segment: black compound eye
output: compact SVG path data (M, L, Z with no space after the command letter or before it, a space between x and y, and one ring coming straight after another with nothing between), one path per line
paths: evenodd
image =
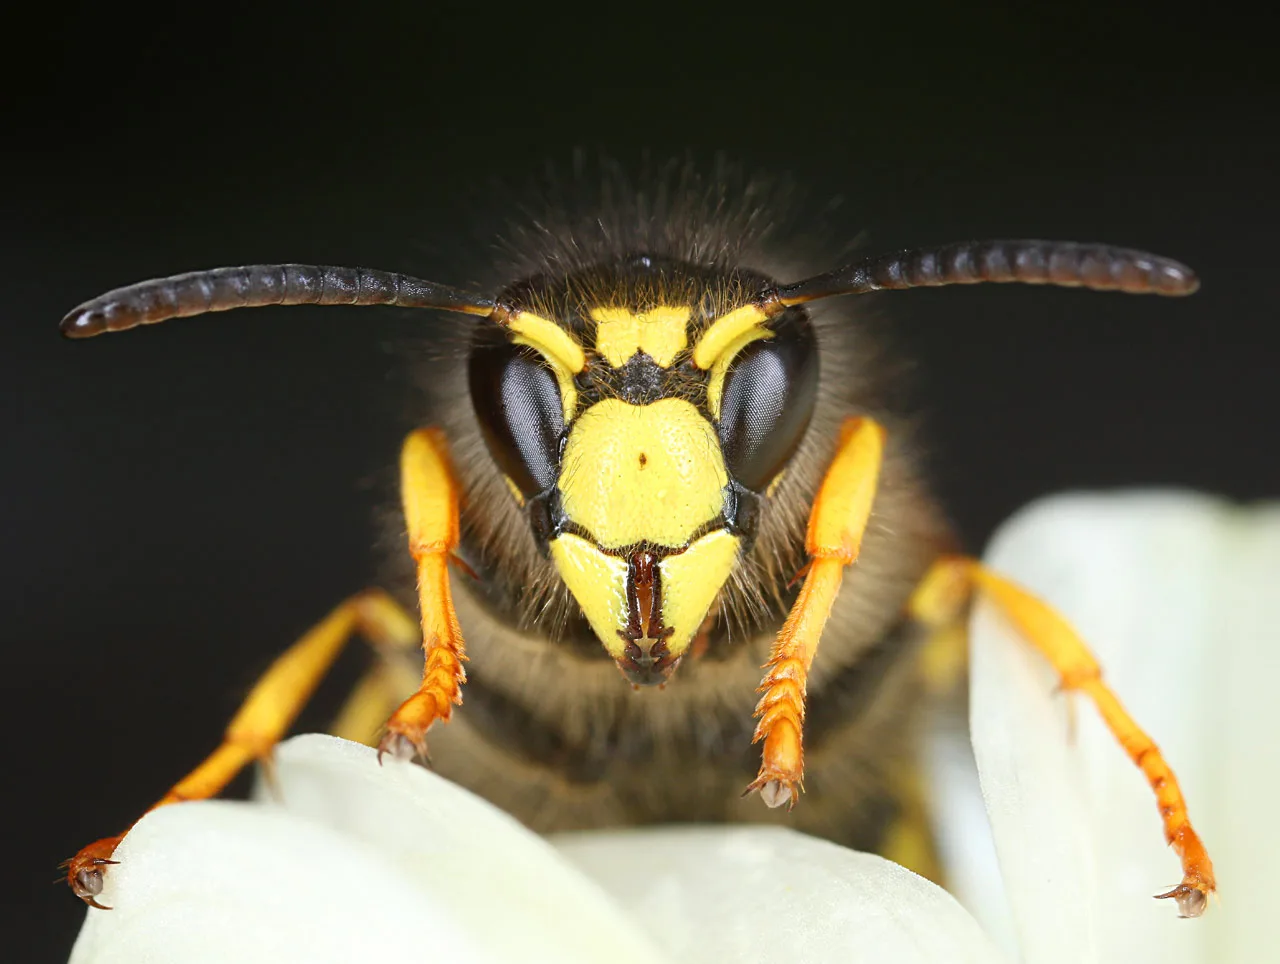
M560 437L564 428L562 399L556 379L536 350L505 342L497 345L473 347L469 361L469 388L484 440L498 467L528 499L554 486L558 475Z
M813 331L806 319L786 318L776 329L775 337L751 342L733 359L722 388L719 433L727 468L732 476L745 488L760 494L784 467L800 443L815 407L818 372L818 356Z

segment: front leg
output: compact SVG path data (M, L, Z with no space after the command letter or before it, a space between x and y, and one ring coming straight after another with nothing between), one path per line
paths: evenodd
M803 777L802 725L804 720L807 675L842 580L843 568L857 560L877 488L885 438L884 428L870 418L849 418L843 424L835 457L825 476L811 510L806 537L807 567L803 586L771 650L755 713L758 721L752 742L764 742L761 770L745 792L758 791L768 806L794 805Z
M379 760L385 752L398 757L427 759L426 733L434 721L449 721L453 706L461 703L461 688L466 679L464 642L451 597L448 564L459 542L459 488L450 466L444 436L439 429L416 430L405 440L401 457L401 489L410 550L416 564L425 664L420 688L392 714L378 748Z

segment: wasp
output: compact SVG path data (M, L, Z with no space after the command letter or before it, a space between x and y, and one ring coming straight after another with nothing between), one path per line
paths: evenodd
M393 592L369 589L346 600L284 652L252 689L218 748L154 805L215 796L248 763L265 761L346 643L361 635L382 657L356 687L333 729L394 756L428 761L439 770L542 831L675 821L787 821L802 830L863 849L882 850L907 809L895 762L909 756L912 726L930 694L926 655L936 640L954 640L976 593L989 597L1058 673L1062 687L1088 696L1155 793L1166 838L1182 861L1183 880L1167 894L1186 916L1199 915L1215 887L1213 869L1170 765L1102 679L1098 663L1065 620L1022 588L962 553L923 477L907 414L895 408L885 362L852 296L927 286L1018 282L1141 294L1188 295L1199 285L1190 268L1161 256L1100 244L1023 240L965 242L873 255L796 281L749 248L741 221L725 226L722 204L689 205L676 216L624 202L593 232L553 236L542 256L488 291L474 292L388 271L298 264L252 265L186 273L120 288L78 306L62 320L62 333L78 339L183 317L270 305L378 305L429 310L454 318L461 351L431 375L439 402L406 439L400 454L401 519L416 588L416 614ZM88 844L67 864L72 891L94 907L122 834Z

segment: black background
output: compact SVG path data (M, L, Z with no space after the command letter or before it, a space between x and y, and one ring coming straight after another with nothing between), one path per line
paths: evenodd
M612 4L575 12L364 8L315 4L292 15L220 7L159 16L49 9L33 27L8 27L0 300L3 472L0 630L7 836L0 903L9 960L64 958L84 911L65 889L50 885L56 861L128 822L212 745L247 683L296 632L375 574L371 515L403 431L403 365L392 344L415 323L397 312L289 309L185 322L79 345L59 340L55 323L73 304L118 284L198 267L279 260L366 264L453 282L460 238L470 246L501 213L484 206L491 177L517 185L580 145L620 158L723 152L751 168L792 175L816 199L843 197L836 219L881 248L985 236L1057 237L1146 247L1191 263L1205 282L1200 295L1181 301L1023 288L928 291L882 297L918 363L938 486L973 549L1018 505L1055 489L1145 484L1184 485L1247 499L1280 494L1274 336L1280 305L1274 280L1276 86L1246 23L1171 23L1172 10L1141 15L978 10L925 1L889 25L858 6L721 15Z

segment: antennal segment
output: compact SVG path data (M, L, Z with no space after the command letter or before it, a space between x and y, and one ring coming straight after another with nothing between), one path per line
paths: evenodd
M66 315L59 328L68 337L83 338L177 318L241 308L275 305L387 305L412 308L430 308L486 316L494 312L495 302L468 295L454 288L401 274L367 269L295 264L277 264L218 268L150 280L114 290L82 304Z
M907 250L866 258L837 270L776 289L776 298L785 307L833 296L896 289L990 282L1043 284L1136 294L1187 295L1196 291L1200 283L1192 270L1179 262L1141 251L1098 244L1036 240L993 240Z

